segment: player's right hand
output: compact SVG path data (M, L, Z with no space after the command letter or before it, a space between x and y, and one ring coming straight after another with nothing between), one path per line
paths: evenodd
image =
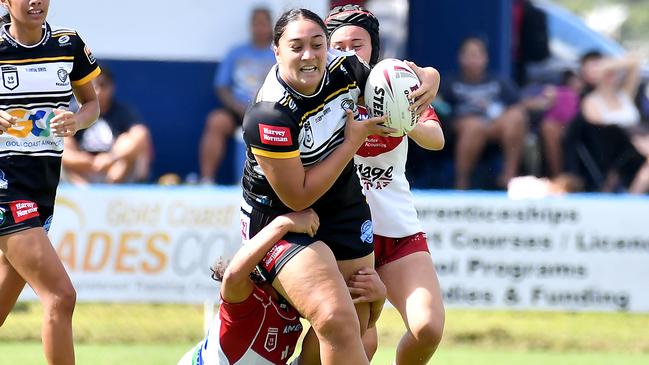
M315 236L320 224L318 216L313 209L310 208L302 211L287 213L285 216L288 218L292 225L291 229L288 231L299 233L306 233L311 237Z
M395 129L386 127L382 124L387 120L387 116L369 118L364 120L356 121L351 110L347 110L346 113L345 139L348 139L356 143L360 146L365 140L367 136L374 135L387 136L398 131Z
M9 129L16 124L18 118L9 114L6 111L0 110L0 135L4 133Z

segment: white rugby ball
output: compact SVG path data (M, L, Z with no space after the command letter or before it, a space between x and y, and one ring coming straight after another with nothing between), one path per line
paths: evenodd
M396 129L398 131L390 135L396 137L401 136L410 131L415 127L417 120L417 116L414 111L410 112L408 108L414 101L408 99L408 95L420 87L421 83L415 73L405 62L396 59L388 58L377 63L371 71L366 83L364 94L364 100L370 117L375 117L387 115L386 126Z

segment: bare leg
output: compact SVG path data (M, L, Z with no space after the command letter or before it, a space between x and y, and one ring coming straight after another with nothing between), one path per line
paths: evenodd
M543 120L541 126L541 133L543 146L549 174L550 177L554 177L561 173L563 169L562 144L563 132L564 126L558 123L547 120Z
M373 326L366 331L362 338L364 348L367 356L370 361L372 360L378 348L378 335L376 326Z
M473 169L483 150L487 139L487 131L485 123L480 117L467 117L456 120L458 137L455 154L456 161L455 172L455 187L458 189L466 189L470 188L470 180Z
M441 341L445 319L445 315L437 276L430 255L425 252L417 252L377 268L377 271L387 288L388 298L401 314L407 329L397 348L396 365L410 365L427 364Z
M121 157L109 169L106 174L106 179L108 183L121 183L125 181L130 177L134 177L137 182L148 176L148 170L151 160L152 143L149 131L144 125L135 125L127 132L118 137L112 149L114 154ZM141 171L135 171L137 166Z
M329 247L321 242L316 242L298 253L283 267L273 284L280 294L289 300L294 307L310 322L319 340L322 364L327 365L347 364L352 365L369 365L361 340L359 320L345 282L337 267L335 259ZM369 255L369 260L373 260L373 255Z
M15 304L19 295L24 287L25 282L10 264L2 252L0 250L0 327L4 324L5 320Z
M503 149L504 159L504 166L503 171L499 179L498 184L505 188L510 179L516 176L521 162L525 140L528 129L528 122L527 117L523 108L518 106L513 106L506 110L489 128L489 140L499 140Z
M68 276L61 262L42 228L34 228L0 237L0 248L4 253L7 260L16 271L34 290L42 302L44 311L42 331L42 339L46 358L49 365L71 365L75 363L72 333L72 316L76 300L76 293Z
M199 149L199 154L201 174L201 179L214 180L222 161L225 150L226 139L234 133L236 126L236 122L228 112L222 109L210 113L207 119L205 129L202 136Z
M643 194L649 192L649 161L646 161L644 165L640 168L633 180L629 189L629 193L636 194Z

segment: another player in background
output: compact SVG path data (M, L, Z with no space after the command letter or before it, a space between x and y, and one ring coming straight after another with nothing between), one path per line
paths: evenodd
M80 129L87 127L97 119L99 110L96 94L90 81L101 72L94 57L77 33L73 29L51 27L46 21L50 0L0 0L9 14L3 18L0 33L0 69L3 75L0 90L0 215L0 324L4 323L26 282L33 289L43 304L42 340L47 363L51 365L70 365L75 363L72 330L72 316L76 300L76 293L66 271L47 236L52 219L55 196L60 174L63 137L72 136ZM73 92L81 106L77 113L67 111Z
M387 298L400 312L407 329L397 348L396 365L407 365L426 364L436 349L442 337L445 315L439 284L426 239L418 220L413 199L405 173L409 137L422 147L432 150L442 149L445 141L438 117L431 106L420 115L419 122L407 136L395 137L369 136L364 144L358 151L354 160L371 210L374 227L376 269L387 288ZM332 9L326 21L333 48L354 52L372 66L377 63L379 55L379 23L377 18L365 8L355 5L347 5ZM363 340L370 355L377 349L376 329L367 332ZM412 63L408 63L414 70L418 67ZM419 97L421 93L413 93L413 98ZM437 85L439 85L439 74L437 74Z
M243 246L239 250L228 264L220 260L213 268L213 278L221 283L220 295L221 301L219 312L210 329L206 338L183 356L177 365L285 364L292 355L302 331L299 313L266 281L254 269L259 262L270 260L276 255L278 246L273 247L288 232L304 233L314 237L319 227L319 216L311 209L279 216L273 220ZM385 295L385 288L374 270L368 268L362 270L357 274L365 285L359 295L358 301L374 302L379 308L383 306ZM358 286L353 281L350 285Z

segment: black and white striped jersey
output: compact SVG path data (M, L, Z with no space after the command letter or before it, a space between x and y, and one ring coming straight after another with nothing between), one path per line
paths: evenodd
M244 196L250 201L286 209L275 194L255 160L255 155L276 158L288 158L299 157L306 168L324 159L330 154L343 142L346 117L345 110L350 109L357 113L357 103L369 74L369 67L358 59L355 54L331 50L328 54L327 67L323 81L316 93L308 96L298 93L285 83L279 75L277 65L272 68L258 93L256 101L247 111L243 123L244 137L247 147L247 156L243 180ZM338 198L348 196L339 189L358 189L358 182L351 161L332 188L316 204L324 203L334 197Z
M35 45L25 45L20 43L9 34L9 24L5 24L0 31L0 71L2 79L0 86L0 108L18 119L17 123L5 133L0 135L0 171L7 183L5 189L0 189L0 199L4 196L33 199L42 204L51 205L59 178L60 162L63 149L63 138L54 136L50 128L50 122L54 115L53 110L57 108L68 108L73 92L73 87L87 83L97 76L100 72L97 62L76 31L68 28L52 27L47 22L43 26L43 38Z

